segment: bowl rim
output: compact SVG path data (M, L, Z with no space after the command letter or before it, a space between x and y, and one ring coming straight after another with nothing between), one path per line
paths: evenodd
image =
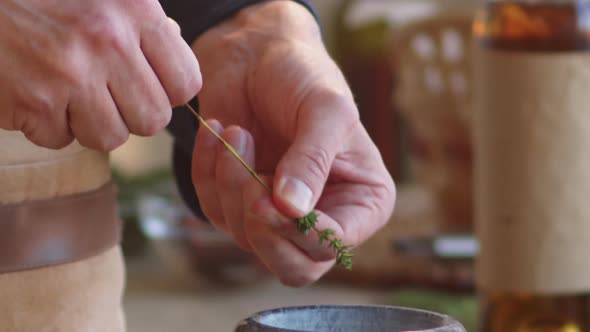
M436 328L411 332L441 332L445 331L462 332L466 331L462 324L455 319L447 315L427 310L396 306L386 305L303 305L301 306L290 306L260 311L241 321L238 326L246 326L248 325L255 328L272 328L277 332L306 332L306 331L287 329L274 327L260 322L260 319L271 314L287 311L297 311L315 309L319 308L330 309L391 309L403 312L410 312L414 314L423 314L439 318L444 325Z

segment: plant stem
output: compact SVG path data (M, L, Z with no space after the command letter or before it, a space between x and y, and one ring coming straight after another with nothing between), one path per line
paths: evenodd
M353 255L349 251L350 247L342 244L342 241L334 236L334 231L330 229L327 229L323 231L319 230L316 226L318 219L317 212L313 211L302 218L296 219L295 222L297 229L302 233L307 235L310 230L314 230L319 236L319 242L321 246L326 241L335 253L337 264L341 265L347 269L352 270L352 259ZM270 194L272 194L272 190L268 184L245 162L233 147L225 140L212 128L205 121L192 106L187 103L185 106L209 132L213 134L247 170Z
M214 129L210 127L202 117L187 103L186 106L193 114L198 120L200 124L202 124L209 131L219 140L223 143L226 148L230 151L232 155L238 159L238 160L248 171L269 193L273 193L271 189L259 176L241 157L234 148L217 133Z

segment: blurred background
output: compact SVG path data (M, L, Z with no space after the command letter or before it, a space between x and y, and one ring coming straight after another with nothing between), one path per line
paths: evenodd
M370 241L356 250L353 272L336 268L317 284L304 289L289 289L276 282L255 258L237 249L230 240L190 215L179 199L170 170L172 141L165 133L153 138L134 138L112 154L113 173L120 187L119 201L126 226L123 245L128 267L127 293L125 303L130 331L206 331L213 332L232 331L238 321L260 310L293 305L320 304L380 304L410 306L449 314L460 320L470 332L475 329L478 312L473 283L472 262L478 246L472 235L470 110L471 106L470 59L471 25L477 2L470 0L314 0L321 17L327 44L332 55L344 72L353 90L363 122L379 149L398 187L397 207L390 223Z

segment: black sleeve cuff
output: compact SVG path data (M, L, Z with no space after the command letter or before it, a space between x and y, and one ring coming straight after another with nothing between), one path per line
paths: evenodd
M162 6L167 15L173 19L180 25L183 37L188 44L192 44L197 37L213 26L232 16L245 7L265 1L266 0L168 0L160 0ZM292 0L304 6L318 19L318 18L311 4L310 0Z
M191 176L192 154L187 154L184 148L176 141L174 145L173 154L173 169L178 191L188 209L198 218L204 221L209 221L202 210L193 185Z
M174 138L174 143L172 161L172 168L179 193L185 203L193 214L204 221L209 221L202 210L192 182L192 157L196 135L198 127L198 122L190 111L184 107L178 107L173 110L173 115L172 120L167 128L168 132L172 134ZM198 98L194 98L189 104L197 111L199 110Z

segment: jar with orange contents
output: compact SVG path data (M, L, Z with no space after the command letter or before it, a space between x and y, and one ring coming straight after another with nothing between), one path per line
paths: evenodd
M590 0L550 0L524 1L489 1L473 25L478 51L475 63L477 88L476 98L475 137L476 229L481 244L477 265L477 283L482 296L482 332L590 332L590 268L585 257L590 237L590 209L586 201L590 191L590 178L587 174L590 157L590 50Z

